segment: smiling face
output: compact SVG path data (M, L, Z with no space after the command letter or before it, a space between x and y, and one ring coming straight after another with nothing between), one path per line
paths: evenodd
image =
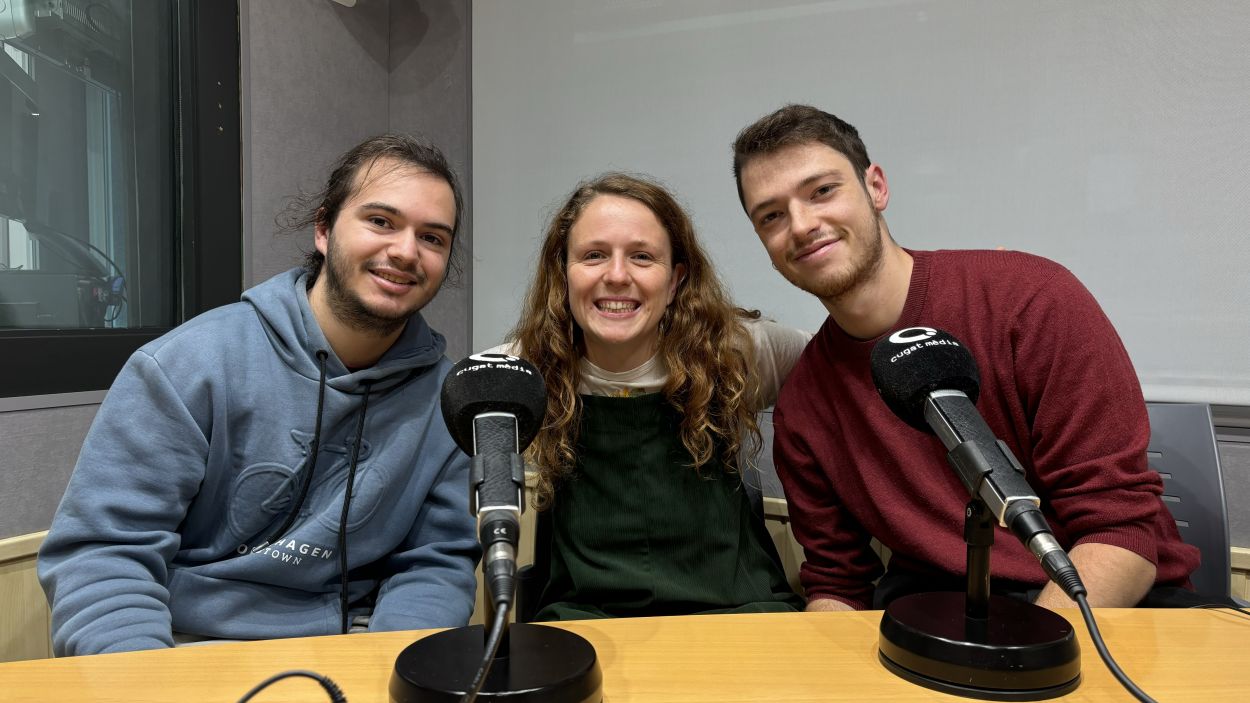
M883 171L875 163L868 168L861 184L850 161L841 153L821 143L803 143L753 157L742 169L741 178L744 206L775 267L789 282L829 303L870 280L882 265L885 240L881 216L888 202L889 191Z
M396 334L406 321L434 297L445 277L455 224L455 201L450 185L440 176L383 158L364 171L365 183L343 205L333 224L316 226L315 246L326 258L322 273L310 292L310 303L324 330L331 321L348 328L381 336Z
M660 322L668 305L672 302L685 269L683 264L673 264L670 237L654 213L644 204L631 198L612 195L598 195L587 205L569 231L567 254L568 303L573 317L583 332L587 359L607 371L626 371L645 363L658 349Z

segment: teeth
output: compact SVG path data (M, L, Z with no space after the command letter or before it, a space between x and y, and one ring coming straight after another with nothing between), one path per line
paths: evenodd
M381 272L375 271L374 274L383 279L392 282L402 284L406 284L410 282L405 279L395 277Z
M601 301L596 305L602 310L612 312L625 312L634 310L638 307L637 303L622 301Z

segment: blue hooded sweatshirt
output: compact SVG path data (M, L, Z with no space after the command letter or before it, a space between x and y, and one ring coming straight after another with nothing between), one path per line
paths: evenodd
M467 623L474 604L478 548L467 496L468 460L449 437L439 407L440 386L449 368L444 339L415 314L392 347L373 367L350 372L332 351L309 307L305 277L295 268L245 292L241 302L202 314L138 350L125 365L101 405L39 556L38 573L51 605L54 650L60 656L170 647L173 631L218 638L253 639L333 634L341 631L339 527L353 453L356 466L346 532L348 601L354 604L377 589L369 629L388 630L458 626ZM298 503L312 455L316 457L307 492L292 527L266 547Z

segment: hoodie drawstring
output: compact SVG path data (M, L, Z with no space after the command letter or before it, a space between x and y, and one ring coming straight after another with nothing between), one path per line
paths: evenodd
M274 543L286 533L295 521L306 499L317 462L321 435L326 383L326 365L328 354L325 350L318 350L315 355L319 361L320 371L317 408L313 440L305 466L306 470L303 478L300 492L293 508L288 513L287 517L282 526L272 533L270 537L251 551L255 553Z
M349 630L348 591L348 566L346 533L349 513L368 403L372 382L365 382L355 440L353 444L338 533L338 545L340 573L340 590L339 599L341 614L341 630L345 635ZM257 553L279 540L293 525L306 499L316 467L321 439L328 353L319 349L316 353L320 369L317 407L314 434L298 498L280 528L274 531L270 537L251 551Z
M359 419L349 467L338 534L338 545L340 572L340 604L342 633L347 634L349 630L348 589L347 525L358 459L371 387L371 382L364 382L364 395L361 406Z

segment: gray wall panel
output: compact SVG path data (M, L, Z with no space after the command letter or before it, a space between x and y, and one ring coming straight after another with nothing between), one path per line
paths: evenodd
M250 186L251 281L253 285L295 265L312 246L312 232L274 236L276 216L299 190L316 191L322 186L332 161L364 138L388 131L388 103L387 47L389 0L362 0L350 9L328 0L284 0L280 2L246 1L241 9L247 43L242 70L249 89L244 128L251 160L244 164Z
M1243 28L1250 25L1250 2L1203 2L1201 13L1182 0L1003 2L996 0L868 0L764 2L757 0L480 0L473 5L475 188L486 195L476 205L478 267L474 298L474 344L495 345L515 321L549 207L584 177L612 168L648 172L665 181L684 201L734 299L795 327L815 330L827 315L823 306L776 275L739 205L730 171L730 143L741 127L787 102L809 102L842 115L861 130L871 155L886 169L892 195L885 217L897 242L916 249L1007 247L1047 256L1069 267L1096 296L1125 342L1149 400L1250 404L1250 330L1241 301L1250 296L1250 248L1244 245L1245 222L1250 221L1250 173L1247 169L1250 67Z
M0 539L47 529L72 471L82 442L95 415L98 405L79 406L7 412L0 412Z
M460 180L466 203L466 215L455 247L464 272L458 281L451 279L424 313L428 322L448 338L448 357L454 360L470 353L472 257L471 181L469 171L471 161L470 114L470 14L468 0L425 0L417 2L392 2L390 14L390 128L395 131L418 133L428 138L441 148Z

